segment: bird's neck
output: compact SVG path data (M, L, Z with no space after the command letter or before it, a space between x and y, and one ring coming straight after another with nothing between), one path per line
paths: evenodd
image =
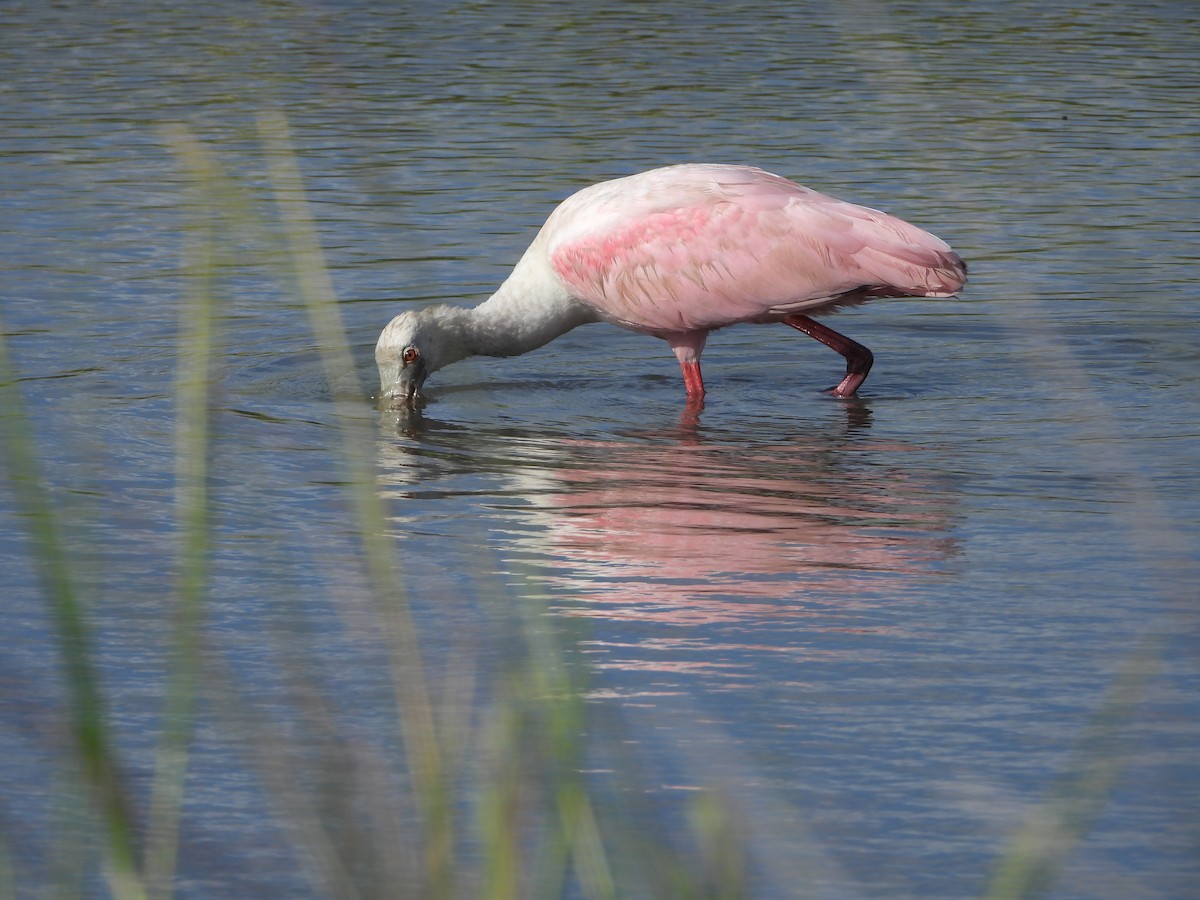
M571 297L556 277L546 277L531 267L518 264L511 275L491 297L473 309L464 310L464 336L467 349L472 355L503 356L519 355L536 349L579 325L598 320L595 311Z

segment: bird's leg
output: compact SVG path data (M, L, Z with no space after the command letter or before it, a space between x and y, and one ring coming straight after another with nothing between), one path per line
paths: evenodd
M667 339L681 367L689 403L704 398L705 392L699 361L707 336L707 332L690 332L670 335Z
M806 316L792 315L783 318L783 322L833 349L846 359L846 374L842 381L830 391L836 396L843 397L851 397L867 377L873 363L873 354L868 348L832 329Z
M689 398L701 399L706 394L698 361L680 362L686 393Z

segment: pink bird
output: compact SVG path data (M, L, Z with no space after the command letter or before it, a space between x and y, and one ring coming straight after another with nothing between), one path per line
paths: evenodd
M661 338L670 345L681 367L689 403L698 403L706 393L698 362L710 331L737 323L783 322L831 348L846 358L846 375L831 392L840 398L853 395L867 376L874 359L869 349L809 317L878 297L949 297L963 288L967 266L940 238L886 213L838 200L757 168L732 165L690 164L662 168L586 187L559 204L502 286L475 309L438 305L399 314L383 329L375 350L384 402L411 405L430 373L472 355L510 356L528 353L581 324L604 321Z

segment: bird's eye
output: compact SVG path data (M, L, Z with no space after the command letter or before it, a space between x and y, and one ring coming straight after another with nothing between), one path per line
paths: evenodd
M418 350L414 347L408 347L403 352L402 357L404 364L410 364L415 362L419 358L420 354Z

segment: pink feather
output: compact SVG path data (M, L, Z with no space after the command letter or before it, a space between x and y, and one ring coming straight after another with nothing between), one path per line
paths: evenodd
M880 296L951 296L964 285L965 269L960 258L939 238L888 214L833 198L758 169L734 166L684 165L656 170L584 189L563 202L544 225L551 265L577 298L596 308L602 316L632 328L658 334L714 328L738 322L780 320L787 314L819 311Z

